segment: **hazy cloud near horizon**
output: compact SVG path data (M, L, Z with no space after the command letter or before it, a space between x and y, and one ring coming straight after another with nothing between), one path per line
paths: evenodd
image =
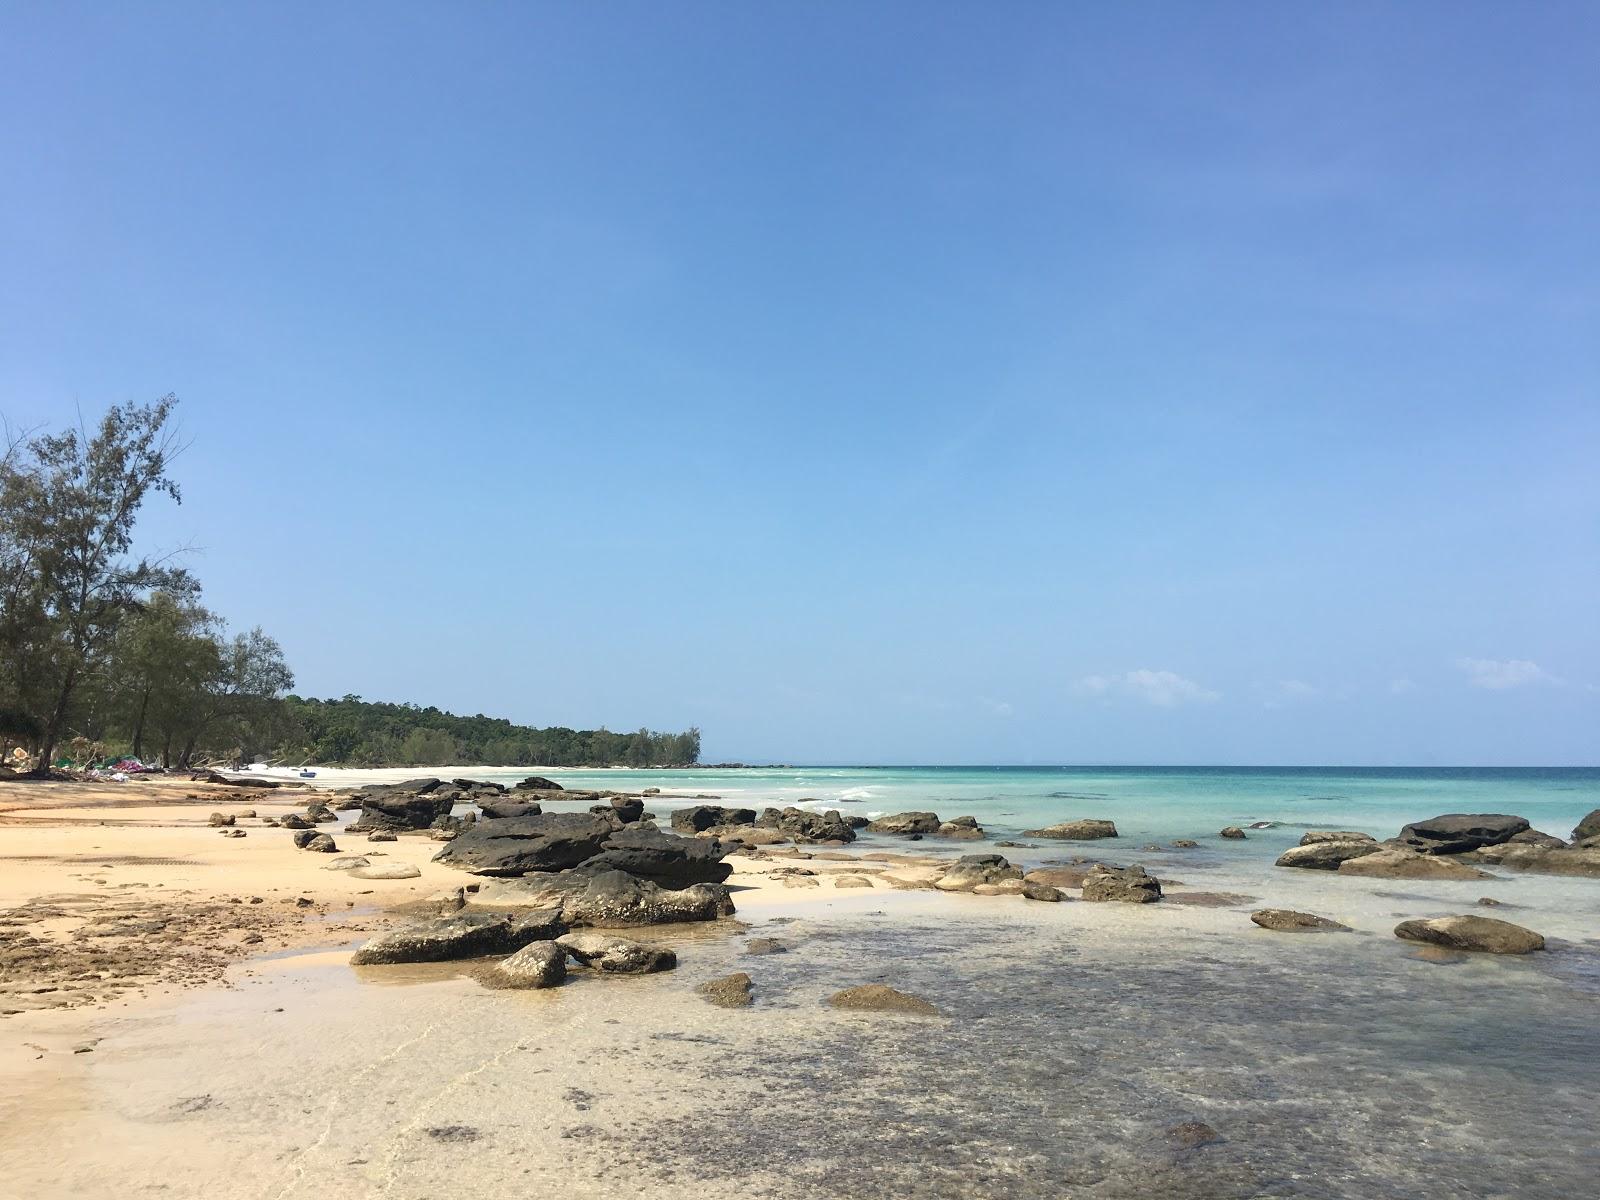
M509 6L201 6L11 5L0 16L0 149L12 183L0 195L0 413L22 428L176 391L190 451L179 464L185 504L150 504L139 535L154 550L189 544L211 608L280 638L306 694L410 701L539 724L702 730L708 760L885 762L1584 763L1600 762L1600 292L1597 247L1600 8L1590 5L945 5L723 6Z

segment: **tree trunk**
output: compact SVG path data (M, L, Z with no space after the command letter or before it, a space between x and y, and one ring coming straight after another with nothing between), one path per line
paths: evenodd
M142 754L143 736L150 695L148 687L143 692L139 713L133 733L132 746L132 754L134 758L142 761Z
M39 758L34 774L42 777L48 775L67 709L76 681L77 668L75 664L67 669L58 698L42 734Z

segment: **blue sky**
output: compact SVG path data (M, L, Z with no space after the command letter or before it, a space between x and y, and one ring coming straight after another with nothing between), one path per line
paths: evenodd
M1592 763L1600 760L1600 287L1600 11L1587 4L1158 4L56 5L0 4L0 413L24 426L176 391L183 403L185 504L152 506L142 528L147 546L189 545L213 607L282 640L306 693L412 700L539 723L702 729L712 759L875 762Z

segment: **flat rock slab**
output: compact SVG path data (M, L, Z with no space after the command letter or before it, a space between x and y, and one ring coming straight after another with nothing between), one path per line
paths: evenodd
M869 984L842 990L829 997L829 1003L835 1007L854 1011L895 1012L922 1015L938 1015L938 1009L927 1001L883 984Z
M1545 949L1543 936L1527 928L1498 919L1473 915L1460 915L1439 918L1403 921L1395 927L1394 935L1404 940L1423 942L1450 950L1498 954L1525 954Z
M1351 928L1338 922L1312 914L1286 909L1262 909L1251 914L1251 920L1257 925L1270 930L1292 932L1349 932Z
M1383 847L1370 838L1363 837L1346 841L1327 839L1305 842L1284 852L1275 862L1276 866L1294 868L1337 871L1344 862L1379 852Z
M1381 847L1376 852L1346 860L1337 867L1340 874L1380 878L1409 879L1477 880L1493 878L1490 874L1462 863L1452 861L1447 858L1400 849Z
M567 930L556 910L533 910L515 915L500 913L464 913L422 922L406 928L390 931L368 941L352 955L351 965L378 965L402 963L449 961L499 954L510 955L532 942L552 940Z
M1059 823L1038 829L1024 831L1023 836L1067 840L1093 840L1107 838L1114 838L1119 836L1113 821L1106 819L1079 819Z
M753 984L750 976L744 972L736 972L707 981L697 986L695 992L711 1003L725 1008L747 1007L751 1005Z
M557 944L581 964L606 973L634 974L653 973L676 968L676 953L670 949L596 933L574 933L557 938Z
M418 878L422 872L414 864L397 862L366 865L357 867L351 870L351 877L369 880L400 880Z

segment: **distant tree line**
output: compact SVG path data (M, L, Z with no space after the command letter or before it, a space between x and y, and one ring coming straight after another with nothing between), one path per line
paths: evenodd
M366 701L356 696L324 701L290 696L282 703L299 739L284 746L283 755L294 760L367 766L476 764L514 766L687 766L699 761L700 732L666 733L641 729L634 732L528 727L485 715L459 716L431 707Z
M460 717L432 708L367 702L354 695L326 702L287 695L295 681L278 643L258 628L231 635L224 620L202 605L199 581L170 560L133 554L133 529L143 502L155 496L182 501L170 465L181 449L169 426L176 399L170 395L150 405L113 406L96 426L42 434L5 430L0 447L0 758L22 746L43 771L62 756L80 765L125 754L179 768L200 761L269 758L362 765L689 765L699 760L699 730L676 734L529 728L486 716Z

